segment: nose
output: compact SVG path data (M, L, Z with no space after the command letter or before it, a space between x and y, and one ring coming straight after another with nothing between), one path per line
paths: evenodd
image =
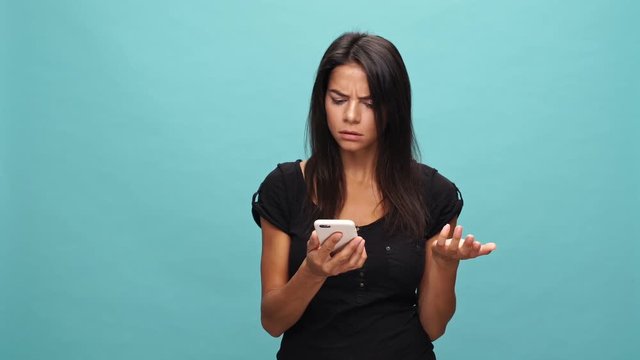
M360 119L360 115L359 111L358 102L356 101L349 101L348 104L345 109L344 120L345 122L352 123L358 123Z

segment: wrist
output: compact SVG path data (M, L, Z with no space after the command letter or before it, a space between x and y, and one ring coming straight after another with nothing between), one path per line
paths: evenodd
M306 258L302 263L299 269L299 270L307 279L312 281L323 282L326 280L327 276L321 273L319 273L315 271L311 268L307 262Z
M439 269L437 270L448 271L457 271L460 261L459 259L450 259L436 255L434 256L433 257L433 265Z

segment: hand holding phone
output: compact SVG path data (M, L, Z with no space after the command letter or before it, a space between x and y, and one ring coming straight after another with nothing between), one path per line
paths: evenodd
M357 236L358 236L355 224L352 220L324 219L319 219L314 222L314 227L321 245L331 234L338 232L343 233L341 238L334 248L334 251L344 246Z
M362 267L367 259L367 255L365 247L365 240L358 236L356 227L354 222L350 220L320 219L314 222L314 227L316 231L312 234L308 243L307 257L304 263L309 271L313 274L325 278L329 276L333 276ZM335 242L335 246L321 246L329 237L331 242ZM336 233L341 234L338 240L338 235L330 236Z

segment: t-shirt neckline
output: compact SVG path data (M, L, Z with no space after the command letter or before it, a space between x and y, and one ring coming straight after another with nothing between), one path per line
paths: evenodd
M298 178L301 183L304 190L304 195L308 197L308 192L305 179L304 174L300 165L302 161L300 158L295 161L296 168L297 167L296 171L298 175ZM381 217L368 224L360 225L356 224L357 230L366 229L375 225L381 222L386 218L386 214ZM312 202L312 206L317 207L317 205Z

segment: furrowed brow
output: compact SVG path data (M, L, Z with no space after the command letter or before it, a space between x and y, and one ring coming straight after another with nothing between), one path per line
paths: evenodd
M349 96L345 94L344 94L339 91L335 89L329 89L329 92L333 93L339 96L349 98ZM371 100L371 96L369 94L368 96L358 97L358 99L363 100Z

